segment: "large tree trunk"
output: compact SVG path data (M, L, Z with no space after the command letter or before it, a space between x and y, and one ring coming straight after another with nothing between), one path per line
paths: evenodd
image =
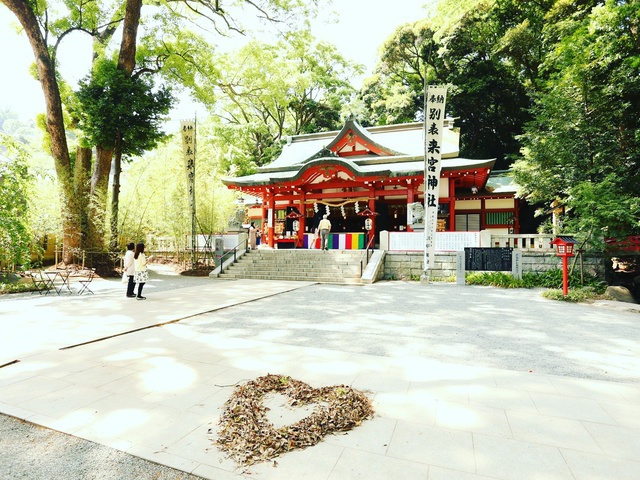
M76 193L79 200L78 205L78 214L82 232L88 232L88 199L90 198L91 186L90 188L91 175L92 149L83 147L77 147L74 169L74 180ZM82 238L82 247L86 249L87 245L86 238Z
M88 213L88 226L86 244L88 249L95 251L104 251L105 247L106 209L108 193L109 179L113 154L113 149L97 146L96 149L97 154L91 181L90 199Z
M125 16L123 26L123 34L119 53L118 68L123 71L130 77L135 66L135 61L137 38L137 33L141 14L142 0L127 0ZM117 249L118 243L118 218L122 149L122 136L119 132L115 142L114 173L111 206L111 246L113 250Z
M127 3L123 27L123 33L118 62L118 68L131 75L135 66L135 62L137 35L141 14L142 0L128 0Z
M110 241L112 250L116 250L118 247L118 220L119 200L120 186L121 164L122 156L121 141L122 137L119 133L116 140L116 144L114 160L114 169L112 193L111 212L111 241Z
M1 0L12 11L24 29L34 54L39 79L44 93L46 109L46 126L50 141L51 153L53 157L62 198L63 254L63 261L71 263L73 252L80 247L81 237L80 225L77 213L77 200L71 170L71 165L63 118L62 102L56 76L54 61L51 57L30 2L22 0Z

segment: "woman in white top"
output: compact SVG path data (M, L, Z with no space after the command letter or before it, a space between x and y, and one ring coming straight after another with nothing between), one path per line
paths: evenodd
M141 242L136 245L134 256L134 262L135 268L134 279L136 284L138 284L138 289L137 300L143 300L147 298L142 296L142 292L144 285L149 279L149 275L148 271L147 264L148 259L144 253L144 244Z
M134 275L135 271L134 258L134 248L135 246L133 242L127 244L127 251L124 257L124 274L128 277L127 290L126 295L129 299L135 297L134 288L135 288Z
M255 251L256 247L257 237L257 233L256 228L254 222L250 222L249 233L249 237L250 249Z

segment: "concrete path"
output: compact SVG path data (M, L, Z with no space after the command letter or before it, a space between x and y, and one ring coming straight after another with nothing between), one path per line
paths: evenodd
M92 286L98 295L21 295L20 300L0 302L0 365L45 351L63 348L150 327L174 322L193 316L240 304L305 286L310 284L302 282L217 281L209 280L207 286L182 288L168 292L146 288L143 293L148 300L139 301L133 298L126 298L124 294L125 287L118 282L98 280Z
M260 311L271 303L291 312L290 333L298 331L298 295L317 294L317 288L308 283L211 280L210 284L148 294L146 302L127 299L114 289L88 297L35 297L0 302L0 364L8 364L0 370L0 412L111 447L206 478L221 480L236 478L341 480L346 479L541 479L640 479L640 383L612 382L440 361L419 350L388 350L384 356L354 352L347 348L318 348L310 341L285 341ZM331 435L319 444L243 470L225 457L214 444L221 408L235 385L268 373L288 375L316 387L346 383L366 392L372 400L377 415L347 434ZM367 298L375 298L381 304L394 301L418 303L422 296L440 299L424 310L442 319L463 287L393 283L387 285L386 293L394 291L385 301L385 284L360 287L331 287L335 298L325 299L324 327L341 317L357 317L351 329L341 333L355 342L379 311ZM262 335L238 335L232 330L202 328L205 323L216 323L216 313L195 316L243 302L264 321ZM544 314L556 309L559 320L593 308L593 321L632 325L640 316L632 312L544 301ZM507 298L517 302L519 292L491 296L492 289L464 289L465 301L456 303L457 314L468 306L467 316L476 315L479 302L500 312ZM533 308L535 294L521 291L522 310ZM638 349L638 337L631 337L619 348ZM390 345L401 325L386 332ZM273 404L275 412L285 416L292 413ZM535 335L535 326L528 324L525 335ZM232 315L239 306L221 311ZM608 362L599 356L593 363ZM395 322L403 320L401 309Z

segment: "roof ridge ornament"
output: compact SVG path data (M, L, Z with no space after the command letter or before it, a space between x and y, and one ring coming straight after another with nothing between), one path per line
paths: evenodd
M321 158L333 157L334 158L339 158L339 155L335 152L334 152L325 146L323 146L321 150L320 150L315 154L307 159L307 163L308 162Z

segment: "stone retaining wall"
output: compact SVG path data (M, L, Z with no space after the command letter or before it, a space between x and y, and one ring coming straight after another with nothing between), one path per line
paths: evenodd
M384 263L384 280L419 280L423 271L423 254L414 252L386 252ZM562 267L562 261L557 255L548 253L537 253L523 252L522 266L524 272L545 271ZM432 272L431 278L437 280L455 280L456 275L457 259L456 252L436 253L435 268ZM585 256L583 260L584 271L602 276L604 275L604 261L602 257L594 256ZM578 262L575 268L579 268L579 257L572 257L569 263L570 269L574 261Z

